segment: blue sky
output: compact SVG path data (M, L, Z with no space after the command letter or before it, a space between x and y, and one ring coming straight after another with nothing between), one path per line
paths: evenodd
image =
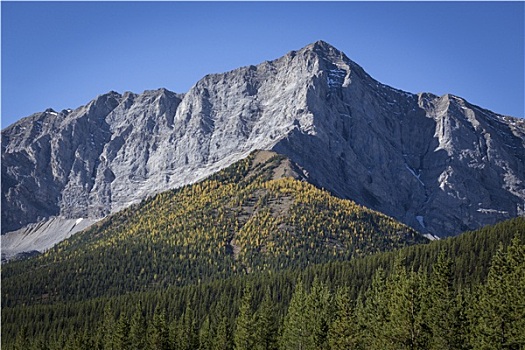
M58 110L77 107L110 90L139 92L164 87L176 92L185 92L205 74L222 72L276 58L318 40L326 41L344 52L376 79L393 87L412 92L451 93L465 98L470 102L500 113L524 117L524 2L217 2L11 2L1 1L2 82L2 129L22 117L50 107Z

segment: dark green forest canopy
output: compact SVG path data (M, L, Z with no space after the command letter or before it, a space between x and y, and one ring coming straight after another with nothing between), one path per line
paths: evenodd
M395 252L381 253L351 260L314 265L306 268L291 268L279 272L265 271L197 284L73 302L41 302L25 306L3 307L2 312L2 344L7 349L23 346L48 344L52 348L115 348L116 338L107 335L122 333L128 341L134 334L129 327L138 311L142 323L146 341L145 348L155 349L160 335L165 334L165 349L183 348L182 343L200 344L201 348L216 348L219 337L228 350L240 339L261 339L269 318L275 327L273 337L266 333L267 348L294 348L293 322L302 322L290 318L289 307L303 307L305 313L316 311L310 318L321 314L319 327L310 329L305 339L310 348L342 349L352 343L366 344L368 349L379 348L373 339L383 342L391 341L392 348L438 349L443 348L474 349L521 349L524 345L519 320L525 319L523 312L524 262L523 243L525 239L525 219L517 218L497 225L425 245L410 246ZM237 335L238 322L248 322L246 315L240 317L241 311L253 314L254 334ZM378 327L373 319L362 315L380 315L401 320L394 328ZM502 338L493 332L494 326L490 321L504 320L511 331ZM298 282L304 287L303 304L289 304ZM410 319L401 305L418 310L418 319ZM419 332L416 338L406 338L407 324L415 326L409 330ZM244 308L246 287L250 286L250 309ZM371 303L377 295L384 295L385 305ZM337 309L326 309L326 298L332 298ZM449 316L442 317L448 303L455 305ZM417 291L415 299L405 299L407 290ZM443 300L430 306L425 300ZM393 338L402 339L404 343L392 342ZM377 329L389 330L378 335ZM449 329L449 334L436 329ZM122 330L117 332L119 322Z

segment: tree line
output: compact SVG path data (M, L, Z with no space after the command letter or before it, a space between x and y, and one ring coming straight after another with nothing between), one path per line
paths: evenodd
M275 273L261 273L213 282L205 286L185 286L166 291L79 302L75 321L66 315L73 312L66 303L59 312L59 305L31 305L24 309L19 307L2 311L3 346L8 349L245 349L522 349L525 345L525 247L522 242L525 235L525 219L515 219L497 226L428 245L409 247L396 252L378 254L349 262L333 263ZM40 323L40 330L29 325L46 316L52 318ZM483 270L485 265L487 270L470 276L470 271ZM475 257L487 260L481 263Z

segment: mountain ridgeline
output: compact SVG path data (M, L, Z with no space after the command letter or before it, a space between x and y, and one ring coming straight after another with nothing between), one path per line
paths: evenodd
M522 215L525 207L525 124L523 120L491 112L452 95L436 96L429 93L412 94L380 84L343 53L325 42L319 41L277 59L219 74L207 75L183 95L163 89L138 94L109 92L76 109L57 112L50 109L23 119L2 131L2 233L6 234L2 253L9 257L25 250L41 250L105 217L157 193L196 182L244 158L256 149L273 150L286 156L307 174L309 182L334 194L390 216L421 232L443 237Z
M52 301L77 300L102 296L115 296L129 292L142 291L205 282L241 274L297 268L333 261L341 261L429 241L414 230L382 214L360 206L351 201L337 198L305 182L301 169L284 157L268 151L258 151L202 182L159 194L107 218L35 258L5 265L2 272L3 306L12 306L37 300Z

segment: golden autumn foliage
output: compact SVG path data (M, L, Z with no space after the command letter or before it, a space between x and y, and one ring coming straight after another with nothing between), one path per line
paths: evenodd
M244 160L199 183L159 194L109 217L91 228L61 243L41 256L16 264L8 264L4 270L4 281L16 276L18 282L7 283L7 303L16 303L8 297L17 294L17 299L37 298L44 294L51 298L64 299L112 294L122 290L137 291L173 285L181 285L250 272L296 267L336 260L343 260L427 241L412 229L384 215L360 206L351 201L337 198L305 182L289 177L275 178L274 169L280 166L284 158L276 155L259 162L253 161L257 157L253 154ZM36 271L45 271L36 281L31 277ZM11 286L23 292L11 293Z

